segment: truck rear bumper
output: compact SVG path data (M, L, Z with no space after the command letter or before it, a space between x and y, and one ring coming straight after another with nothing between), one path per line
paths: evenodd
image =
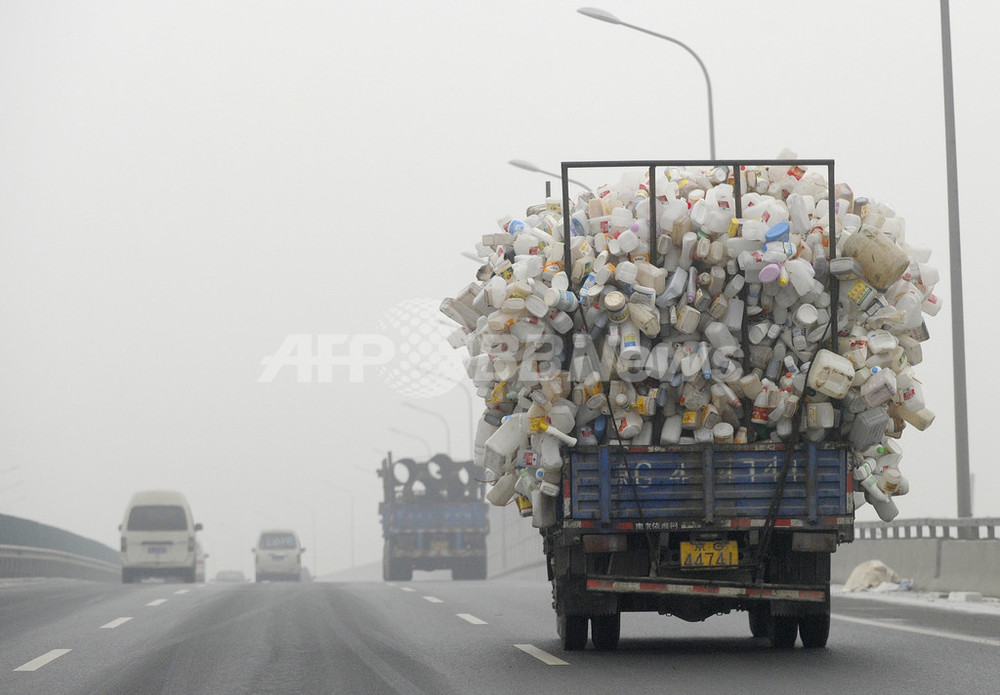
M649 594L693 596L756 600L783 600L825 602L828 596L828 590L820 586L812 588L796 587L773 584L766 584L751 587L734 584L716 583L706 584L664 580L608 579L587 579L586 586L587 591L609 592L623 594Z

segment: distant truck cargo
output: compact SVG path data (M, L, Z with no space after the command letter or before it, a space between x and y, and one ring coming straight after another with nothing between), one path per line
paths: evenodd
M487 575L487 559L486 538L489 526L481 476L476 475L472 461L454 461L446 455L438 454L427 461L419 462L409 458L393 461L390 453L383 461L378 474L383 479L384 497L379 506L384 538L383 577L386 581L406 581L412 579L413 570L451 569L453 579L485 579Z

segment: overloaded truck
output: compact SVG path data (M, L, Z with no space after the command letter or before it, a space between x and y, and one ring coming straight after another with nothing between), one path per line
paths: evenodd
M804 406L791 418L792 432L777 442L766 439L767 430L760 427L756 443L717 443L716 438L677 446L633 446L616 435L624 422L609 427L601 445L563 448L562 501L555 523L541 530L560 639L567 651L586 647L589 632L596 649L614 649L619 641L621 612L654 611L694 622L736 610L748 612L750 632L777 647L791 647L799 635L805 647L825 646L830 630L830 558L839 543L853 540L854 503L849 444L836 441L808 442L798 437L808 409ZM739 171L747 168L715 161L703 171L726 171L734 185L732 219L742 218ZM832 161L782 163L782 168L800 172L811 163L827 168L829 220L837 216ZM750 357L749 321L743 320L736 334L742 350L728 355ZM739 412L753 440L757 412ZM831 297L838 297L837 277L829 273L824 279ZM825 252L837 247L835 225L828 228ZM830 303L829 325L837 325L837 302ZM829 330L812 341L833 345ZM808 357L791 365L811 367ZM567 244L565 266L573 265ZM746 298L750 282L736 296ZM692 252L692 268L702 267ZM711 237L702 230L697 241ZM658 230L665 238L672 230Z
M933 421L912 368L922 360L920 344L929 337L921 314L936 314L933 268L924 266L930 251L907 243L903 221L888 207L835 182L833 161L780 159L761 161L673 161L563 162L562 196L528 208L523 218L504 217L476 248L484 263L474 282L440 306L460 327L455 336L469 349L468 372L486 405L476 435L476 460L488 471L490 504L516 506L541 532L560 638L566 649L617 647L623 611L654 611L693 621L732 611L747 611L751 632L778 647L826 645L830 626L830 560L839 543L853 541L855 505L870 503L885 521L898 514L893 498L909 488L899 469L898 439L907 423L922 431ZM574 178L582 168L621 171L621 181L591 190ZM586 189L571 201L570 184Z
M382 478L384 495L379 507L383 531L383 578L387 581L409 581L415 570L428 571L450 569L453 579L479 580L487 577L487 558L486 537L489 531L488 506L484 501L482 474L476 474L471 461L455 461L443 454L438 454L425 461L405 458L394 461L390 452L383 461L378 474Z

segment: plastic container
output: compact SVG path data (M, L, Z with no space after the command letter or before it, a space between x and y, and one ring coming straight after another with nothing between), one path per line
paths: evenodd
M805 405L805 416L804 423L806 428L813 429L818 428L829 429L835 426L835 412L831 403L824 401L820 402L810 402Z
M679 443L682 434L683 424L683 417L679 415L674 415L665 419L661 430L660 439L661 444L675 445Z
M855 371L853 364L847 358L825 349L820 349L814 358L808 376L807 382L808 386L832 398L839 399L844 398L850 389Z
M883 470L878 484L880 489L887 495L894 495L899 491L902 479L900 471L897 468L891 467Z
M509 503L515 492L514 490L517 478L513 473L507 473L500 477L491 489L486 493L486 499L493 505L502 507Z
M868 283L880 291L884 291L901 277L908 269L910 262L906 252L901 248L887 235L869 225L865 224L856 232L848 237L844 243L843 250L844 254L857 260Z
M860 394L866 405L870 408L880 406L896 396L897 389L895 372L889 368L872 367L871 375L860 388Z
M881 440L890 422L890 418L885 408L878 407L866 410L858 414L853 421L848 440L855 449L863 450L872 446Z
M556 497L545 493L540 488L532 491L530 499L532 514L532 526L536 528L547 528L555 524L556 520L557 501Z

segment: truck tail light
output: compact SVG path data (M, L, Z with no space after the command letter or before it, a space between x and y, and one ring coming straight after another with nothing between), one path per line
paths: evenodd
M127 551L127 542L126 538L123 536L121 537L120 548L121 552L124 553Z
M188 552L192 554L195 550L195 541L194 537L189 537L188 548Z
M623 551L627 549L627 536L624 534L588 534L582 536L585 553L599 553Z

